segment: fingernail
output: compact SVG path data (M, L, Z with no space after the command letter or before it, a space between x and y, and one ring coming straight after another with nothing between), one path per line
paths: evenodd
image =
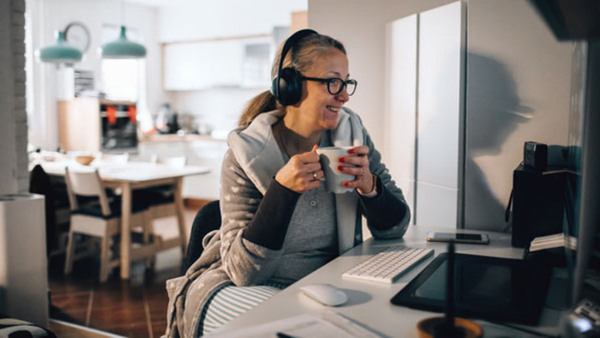
M348 187L349 186L349 182L344 181L343 184L344 187Z
M342 170L343 166L338 166L338 170L340 171L344 170L343 169Z
M352 148L348 150L349 155L350 154L354 154L354 148Z
M338 161L341 163L344 163L345 161L344 157L339 157Z

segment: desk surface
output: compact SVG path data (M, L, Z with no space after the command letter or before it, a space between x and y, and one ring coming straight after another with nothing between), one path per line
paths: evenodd
M341 256L282 291L272 298L232 321L218 331L219 333L228 332L306 313L318 314L327 310L333 310L369 327L384 336L395 337L417 337L416 323L420 320L441 314L423 311L392 305L389 300L421 271L434 257L421 264L392 284L388 284L342 279L342 273L364 260L368 256L379 251L384 247L392 245L404 245L410 247L429 247L435 250L434 256L446 251L446 243L430 243L425 240L426 233L433 229L411 226L402 240L389 240L385 241L370 239L350 250ZM518 259L522 259L523 249L512 248L509 234L487 232L490 236L490 245L456 244L456 252L461 253ZM333 308L321 305L303 295L298 289L302 286L316 283L330 283L342 289L348 296L348 302L342 306ZM540 327L545 333L556 332L558 313L550 311L550 313L543 313ZM494 332L506 335L505 328L494 324L478 321L484 328L486 337L498 336ZM511 337L529 337L518 331L510 332Z

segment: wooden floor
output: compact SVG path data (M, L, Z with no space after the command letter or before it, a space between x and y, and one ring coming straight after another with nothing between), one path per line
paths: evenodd
M166 314L168 298L165 289L165 280L182 275L182 253L177 247L160 253L157 257L154 269L146 269L143 260L132 264L130 280L120 280L118 267L114 270L106 283L98 284L98 271L99 263L96 256L76 261L73 266L73 273L68 276L63 276L64 255L58 255L51 258L49 264L49 280L51 307L50 314L51 319L83 326L117 335L129 337L159 337L164 334L166 327ZM173 216L156 221L155 226L163 237L168 238L177 234L176 220ZM189 231L196 209L186 209L186 223Z

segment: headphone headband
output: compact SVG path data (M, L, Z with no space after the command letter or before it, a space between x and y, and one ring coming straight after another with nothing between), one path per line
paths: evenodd
M286 105L296 103L294 102L290 103L286 98L282 98L280 92L283 64L285 57L290 49L291 50L298 41L307 36L315 34L318 35L320 34L311 29L303 29L298 31L293 34L287 39L282 47L277 76L274 80L272 86L272 92L275 97L282 105Z

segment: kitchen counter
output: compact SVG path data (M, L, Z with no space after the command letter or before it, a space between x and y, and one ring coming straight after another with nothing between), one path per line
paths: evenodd
M189 134L184 135L172 134L153 134L149 135L141 135L139 142L172 142L195 141L203 141L222 142L226 142L226 138L216 138L212 136L207 135Z

